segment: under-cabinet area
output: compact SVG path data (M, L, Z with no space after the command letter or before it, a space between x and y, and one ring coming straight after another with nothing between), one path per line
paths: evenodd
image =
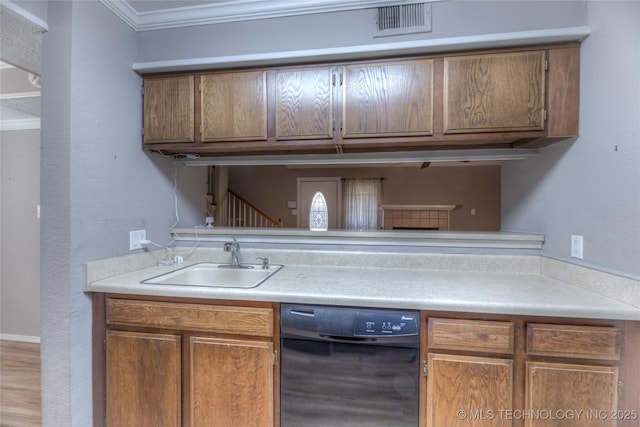
M171 153L208 155L231 154L348 153L420 149L540 147L578 135L579 66L579 43L472 51L349 62L292 65L264 68L217 70L143 76L143 149Z
M365 336L379 328L419 330L419 350L407 349L406 361L416 360L416 368L387 379L399 394L412 382L418 383L419 427L484 426L637 426L639 421L640 378L637 373L637 364L640 359L640 322L632 321L430 311L416 311L415 328L405 325L413 320L408 314L377 326L371 310L355 308L365 314L364 331L354 331L354 336ZM280 303L156 297L94 293L94 425L121 426L279 426L282 382L291 380L282 376ZM364 360L372 353L363 350L372 343L364 339L335 338L361 349L362 369L355 367L332 380L338 382L354 375L373 376ZM322 426L315 417L313 402L307 402L308 412L297 419L301 426ZM296 305L299 316L313 316ZM310 379L319 379L315 372L306 372ZM356 425L343 418L338 425Z

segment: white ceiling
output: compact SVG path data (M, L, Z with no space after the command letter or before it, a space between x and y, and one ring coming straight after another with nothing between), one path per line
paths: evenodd
M423 0L270 0L99 0L137 31L141 31L217 23L300 15L307 14L369 8L381 6L419 2Z

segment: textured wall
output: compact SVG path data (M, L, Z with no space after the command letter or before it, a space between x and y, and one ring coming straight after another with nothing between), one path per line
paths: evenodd
M538 157L525 161L507 163L503 168L503 228L508 230L540 232L546 236L543 253L549 256L640 279L640 115L640 25L640 2L588 2L588 15L592 33L582 44L581 65L580 135L575 142L548 148ZM570 258L570 239L572 234L584 235L584 261Z
M83 262L128 254L128 231L146 228L148 239L165 244L169 239L168 228L175 222L173 188L173 161L141 151L141 109L140 78L130 69L134 59L135 33L98 2L55 2L49 3L49 32L45 33L43 48L42 125L42 167L41 324L43 404L43 421L45 426L87 426L92 424L91 351L91 298L83 292ZM181 225L202 223L205 210L206 172L197 168L178 167L178 177L182 190L178 191Z

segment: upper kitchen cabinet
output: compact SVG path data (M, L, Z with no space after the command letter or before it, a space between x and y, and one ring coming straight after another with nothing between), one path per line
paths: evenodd
M318 68L292 69L277 70L276 75L276 91L275 110L276 140L313 139L332 139L334 126L333 109L333 88L335 84L335 75L331 67L322 67Z
M196 153L203 155L235 154L240 155L304 153L308 154L474 148L537 148L578 136L580 61L578 43L427 55L422 56L317 64L305 64L254 69L212 71L145 77L144 114L144 149L175 153Z
M202 142L267 140L267 84L265 71L251 71L249 72L233 72L202 75L200 79L200 88L201 138Z
M194 143L194 76L171 76L159 78L145 78L143 84L143 139L144 143Z
M461 133L544 130L545 102L545 82L546 66L545 51L524 52L444 57L444 109L444 133Z
M343 67L342 134L344 138L410 136L433 135L433 101L434 67L432 59L419 60L389 62L374 64L348 65Z

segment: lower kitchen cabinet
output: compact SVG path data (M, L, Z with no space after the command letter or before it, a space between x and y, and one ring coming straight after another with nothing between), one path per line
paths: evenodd
M557 426L568 427L572 426L589 427L608 426L617 425L613 415L617 409L618 379L618 368L605 366L539 362L528 362L527 367L526 405L525 413L530 414L525 421L525 427L536 427Z
M140 427L181 426L181 339L179 335L118 331L108 331L106 337L106 401L107 419L110 426L135 426Z
M250 306L200 303L190 303L107 297L104 303L105 320L104 361L105 426L114 427L161 427L181 426L204 427L215 426L270 427L277 423L274 399L278 373L274 348L276 307L270 304L247 303ZM102 421L97 419L96 425L103 425Z
M640 419L640 378L637 365L640 358L640 322L572 319L501 315L476 315L469 313L439 313L439 318L423 310L421 318L420 360L424 362L423 377L420 383L420 427L637 427ZM280 423L280 369L277 357L280 342L279 305L275 303L214 301L173 298L94 294L94 425L116 427L213 426L254 427L278 427Z
M433 354L429 353L427 361L428 365L427 386L427 427L449 427L482 425L483 426L511 426L511 422L505 418L499 416L501 410L512 410L513 380L513 364L511 360L505 359L465 356Z
M261 426L268 427L273 426L274 403L273 396L273 344L269 342L198 337L192 337L190 341L190 410L191 426Z
M527 328L526 350L527 354L525 404L525 413L530 415L525 420L525 427L560 427L581 426L592 427L617 426L618 395L620 391L619 382L619 370L616 365L621 358L622 330L616 327L604 326L528 323Z
M427 322L427 346L429 351L424 372L427 376L426 401L426 427L490 426L502 427L511 426L511 420L501 416L503 412L513 410L514 382L513 362L514 344L514 323L507 321L491 321L441 318L429 318Z

